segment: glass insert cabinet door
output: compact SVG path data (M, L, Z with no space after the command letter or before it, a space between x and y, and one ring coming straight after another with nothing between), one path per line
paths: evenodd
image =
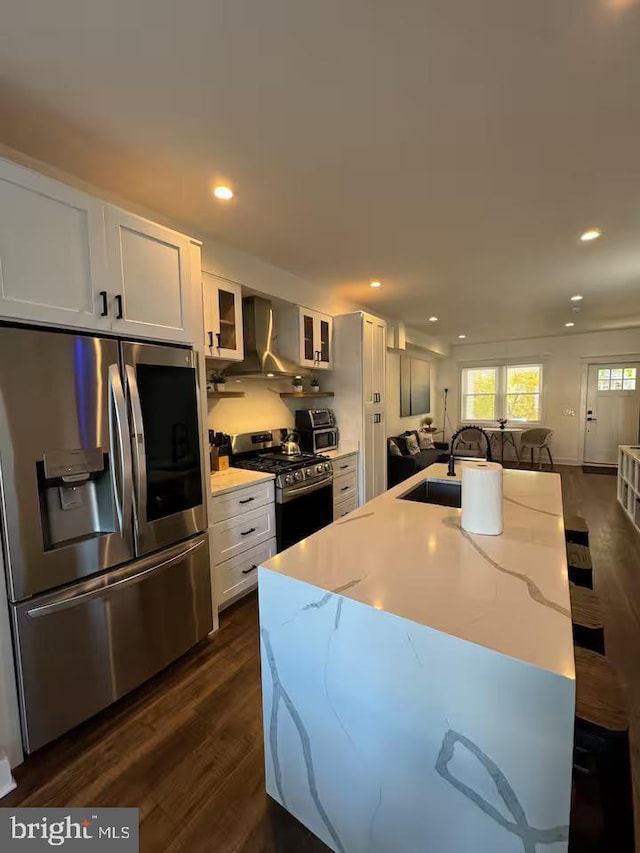
M132 420L136 527L139 553L144 553L185 538L204 529L204 508L198 411L197 372L197 357L190 349L126 343L122 345L125 376Z
M238 361L244 358L242 315L242 296L240 286L209 273L203 273L203 303L205 356L223 359L229 361Z
M313 368L320 368L327 369L331 367L332 335L332 318L308 309L299 308L300 360L301 365Z

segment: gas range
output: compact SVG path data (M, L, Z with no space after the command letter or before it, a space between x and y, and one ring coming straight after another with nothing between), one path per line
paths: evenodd
M277 548L279 552L299 542L333 521L333 463L325 456L308 453L292 456L280 452L281 443L291 429L277 428L260 432L232 435L227 437L231 448L230 463L234 467L267 473L275 475L275 511Z
M276 489L289 490L301 484L310 485L319 481L323 481L331 478L333 470L331 461L325 457L318 455L304 453L295 457L277 453L263 452L254 456L233 461L234 467L274 474L276 478L275 483Z

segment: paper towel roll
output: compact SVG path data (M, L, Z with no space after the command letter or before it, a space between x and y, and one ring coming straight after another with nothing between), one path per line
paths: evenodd
M503 531L503 467L497 463L479 461L477 462L465 462L462 466L462 493L461 497L462 513L462 528L471 533L487 535L500 535Z

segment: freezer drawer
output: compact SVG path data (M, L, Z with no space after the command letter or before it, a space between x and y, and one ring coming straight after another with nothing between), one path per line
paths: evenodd
M30 753L85 720L134 688L177 658L211 631L212 623L208 537L204 534L92 580L11 607L15 638L24 746Z

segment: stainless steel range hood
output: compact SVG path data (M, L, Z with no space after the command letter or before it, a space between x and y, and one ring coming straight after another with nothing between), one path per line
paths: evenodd
M229 376L254 378L263 377L290 377L298 375L306 375L308 371L274 352L274 316L271 302L267 299L255 296L244 298L242 304L245 357L242 362L229 365L225 370L225 374Z

